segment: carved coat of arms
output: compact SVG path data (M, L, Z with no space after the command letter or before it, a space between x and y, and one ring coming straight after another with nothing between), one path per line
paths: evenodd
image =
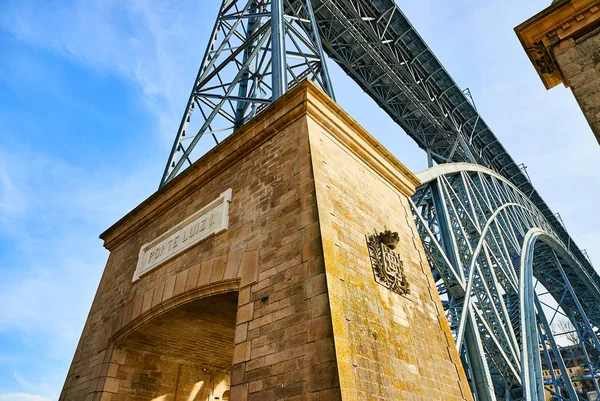
M392 291L400 295L404 295L410 293L410 286L405 276L403 262L398 254L394 250L399 240L399 236L397 232L392 232L388 229L383 232L374 234L366 237L369 254L374 274L375 281Z

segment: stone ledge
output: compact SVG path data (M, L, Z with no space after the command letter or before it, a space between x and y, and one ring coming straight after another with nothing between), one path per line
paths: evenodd
M197 190L205 183L298 119L309 115L326 128L353 153L381 175L405 195L410 196L420 182L417 177L339 106L311 81L307 80L299 84L222 142L203 156L166 185L153 194L103 233L99 237L104 240L105 248L112 250L125 240L151 221L167 211Z
M316 123L322 126L331 134L348 150L370 167L404 195L408 197L413 195L417 186L421 183L417 176L402 163L335 102L320 90L311 92L308 101L308 113ZM322 107L323 103L327 105L329 114Z
M192 165L148 198L99 236L104 240L104 247L111 250L150 221L165 213L172 206L177 204L197 190L206 182L213 178L220 172L243 157L264 142L305 114L307 88L314 87L314 84L305 82L299 85L268 107L261 113L204 155Z
M585 35L590 31L600 26L600 0L562 0L555 3L516 27L514 29L523 47L547 89L551 88L561 83L568 87L569 85L562 73L554 55L554 48L562 42L578 38Z

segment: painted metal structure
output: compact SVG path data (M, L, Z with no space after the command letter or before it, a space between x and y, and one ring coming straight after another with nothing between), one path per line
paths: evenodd
M553 394L559 399L577 399L577 392L570 379L568 370L576 353L581 354L591 376L597 378L600 344L596 332L600 322L600 291L593 279L583 268L573 253L565 246L552 226L525 193L504 177L490 169L472 163L449 163L436 166L418 174L423 183L411 200L415 220L442 297L447 317L474 392L478 399L509 398L544 399L542 364L552 372L546 388L563 389ZM572 323L579 336L577 345L566 355L557 344L551 324L557 313L564 314ZM535 286L544 286L556 304L545 304Z
M476 110L469 93L460 89L392 0L223 0L205 55L191 93L160 186L168 184L202 149L198 145L202 136L212 136L216 142L246 122L301 80L309 77L334 97L324 57L325 52L425 150L431 169L421 174L423 184L412 199L415 218L476 400L517 399L544 400L544 387L558 399L581 399L570 379L567 369L575 360L583 360L590 378L596 379L599 367L600 279L587 257L571 239L560 219L552 212ZM555 316L563 315L572 322L577 344L569 348L560 347L551 329ZM543 300L538 285L545 287L554 300L553 304ZM550 378L542 378L542 367L550 368Z
M197 76L195 80L160 183L160 187L166 184L203 152L196 147L203 136L211 136L215 142L231 133L292 87L307 77L317 83L333 98L333 93L310 0L223 0Z

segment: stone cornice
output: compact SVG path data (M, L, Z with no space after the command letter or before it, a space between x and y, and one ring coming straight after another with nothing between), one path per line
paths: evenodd
M111 250L142 227L183 200L197 190L205 183L250 152L276 133L306 114L305 90L301 90L305 85L299 85L276 101L247 123L208 152L164 186L157 191L100 235L104 242L105 248Z
M333 135L336 139L357 157L370 167L404 195L408 197L413 195L417 186L421 183L414 173L403 164L334 101L318 88L314 86L314 90L309 91L308 106L307 110L309 115L320 125ZM334 115L338 118L333 119L330 115Z
M562 74L554 56L553 48L562 41L573 39L577 39L600 25L600 0L560 0L515 28L516 33L527 54L547 89L551 88L561 83L568 85Z
M298 119L309 116L326 128L344 145L406 196L412 195L420 182L416 176L378 142L340 107L313 83L309 81L305 81L292 89L194 163L175 178L148 198L99 236L108 250L113 249L144 226L196 191L205 183L253 150L265 141Z

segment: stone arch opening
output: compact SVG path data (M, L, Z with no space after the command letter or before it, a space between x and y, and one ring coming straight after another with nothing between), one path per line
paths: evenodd
M111 365L116 377L115 392L129 401L207 401L228 399L229 395L231 368L233 357L235 326L238 300L238 291L199 298L170 309L141 324L115 343L115 349L119 356L116 363Z

